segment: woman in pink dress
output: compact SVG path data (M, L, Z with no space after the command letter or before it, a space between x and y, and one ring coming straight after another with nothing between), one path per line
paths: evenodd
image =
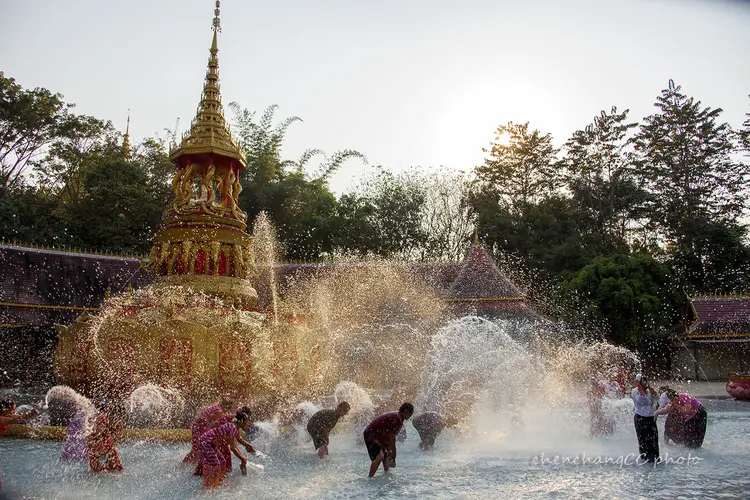
M219 420L226 415L233 405L230 400L225 399L221 402L202 409L195 418L191 427L191 438L192 446L190 451L183 460L183 462L200 464L201 453L200 436L212 427L216 425ZM231 420L231 415L228 420Z
M241 469L245 469L247 460L240 450L238 444L239 431L249 425L249 416L243 411L238 411L232 421L217 426L204 433L200 439L203 470L203 489L213 489L225 484L231 465L227 466L226 459L222 451L227 446L241 461Z
M669 414L676 413L682 421L682 431L685 446L689 448L701 448L705 435L707 423L707 413L700 401L688 394L670 390L668 393L669 402L667 406L657 411L655 415Z

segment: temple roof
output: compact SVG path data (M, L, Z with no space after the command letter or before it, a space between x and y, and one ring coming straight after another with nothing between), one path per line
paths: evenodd
M694 317L694 321L687 329L684 337L689 339L714 338L750 337L750 296L722 296L717 297L698 297L691 299L691 307Z
M70 322L83 312L99 310L107 290L114 294L120 293L130 285L137 289L153 282L153 277L142 268L147 259L122 256L110 256L18 246L0 245L0 324L49 325ZM464 263L422 263L282 264L275 265L279 295L283 297L298 279L320 278L338 269L363 269L379 266L403 267L403 272L422 283L451 304L451 310L456 314L480 314L541 319L527 305L521 293L499 269L481 244L475 242L469 250ZM262 303L270 304L270 289L262 280L254 280L253 285L257 290Z
M113 295L121 292L131 285L136 288L149 284L152 279L141 267L141 260L134 258L88 254L0 245L0 325L50 325L56 323L67 323L85 311L96 311L101 305L108 289Z
M488 252L479 241L475 241L468 250L467 256L458 275L449 288L447 296L452 299L465 299L504 300L513 299L522 300L523 296L513 283L501 272Z

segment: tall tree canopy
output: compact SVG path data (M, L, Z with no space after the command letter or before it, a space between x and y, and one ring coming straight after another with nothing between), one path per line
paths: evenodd
M495 140L489 150L483 150L490 155L481 166L476 167L475 172L478 180L497 195L514 210L523 210L526 205L537 201L552 193L556 188L554 181L555 177L556 150L552 145L552 134L543 134L537 130L529 131L529 123L519 124L510 123L498 127Z
M712 279L706 275L707 228L719 224L742 231L738 220L747 207L747 189L750 178L750 165L740 162L737 156L739 148L734 131L728 123L720 121L722 110L702 106L701 102L682 93L681 87L670 80L668 87L662 91L655 104L658 111L646 118L634 140L638 155L638 175L651 196L648 208L651 223L658 235L669 243L672 255L684 265L682 275L686 285L695 290L705 290L704 283Z
M580 206L581 216L585 218L589 232L601 240L599 250L609 252L621 252L627 250L629 225L641 216L640 210L645 202L645 194L637 185L634 177L633 158L628 148L628 132L638 125L627 121L628 110L618 113L616 107L612 107L610 114L604 111L582 130L577 130L565 144L565 153L562 161L566 171L566 184L573 198Z

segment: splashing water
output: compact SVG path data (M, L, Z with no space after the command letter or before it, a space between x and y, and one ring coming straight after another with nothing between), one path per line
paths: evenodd
M96 411L91 401L70 387L63 385L58 385L53 387L46 393L45 400L45 407L48 412L50 425L67 426L71 420L80 409L87 414L87 420L91 420Z
M346 401L350 406L349 416L355 418L362 414L371 414L374 410L375 406L368 392L357 384L350 381L343 381L336 385L333 392L335 403Z
M170 423L181 414L185 404L185 400L179 391L173 389L160 387L153 384L146 384L135 389L130 395L128 399L127 417L129 426L136 427L170 427Z
M275 325L279 325L278 308L277 281L273 265L278 262L279 246L276 231L268 216L265 212L261 212L256 218L253 227L253 231L255 263L261 274L259 281L268 283L268 301L270 302L273 313L273 321Z
M478 401L486 400L496 407L517 404L519 392L535 391L540 382L539 376L543 371L543 365L538 358L534 357L507 333L508 324L499 324L477 317L464 317L451 322L440 330L433 338L423 376L423 388L417 400L417 407L425 411L454 412L458 411L467 414Z

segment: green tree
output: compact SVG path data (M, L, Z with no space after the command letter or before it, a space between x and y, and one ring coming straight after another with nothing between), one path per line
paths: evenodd
M477 215L477 226L479 235L492 249L496 255L505 254L519 258L527 269L526 280L555 280L576 272L589 262L596 254L587 238L592 237L580 228L581 221L578 206L572 199L559 195L550 196L536 203L527 204L519 210L511 210L505 205L498 203L493 191L474 191L471 200L472 206Z
M58 202L57 197L44 190L31 186L18 186L0 196L0 240L18 241L24 243L29 243L54 246L65 244L64 239L59 238L59 234L64 234L67 222L58 212Z
M556 151L552 144L551 134L542 134L537 130L529 131L529 123L519 124L510 123L498 127L495 140L489 150L484 149L484 153L489 153L482 166L476 167L475 172L479 182L496 193L499 198L513 209L524 207L549 195L555 190Z
M739 226L738 220L747 205L747 191L750 167L737 160L738 145L735 134L728 123L719 121L722 110L702 106L701 102L687 96L670 80L668 88L663 90L655 104L659 111L646 118L634 140L638 155L638 173L644 185L652 196L649 211L651 224L671 246L671 256L682 264L681 276L686 285L693 290L700 290L711 277L706 275L705 252L710 243L705 241L706 233L701 228L718 225Z
M610 114L604 111L582 130L577 130L565 144L565 154L562 161L566 169L566 183L574 200L580 204L581 214L586 220L590 234L601 240L600 251L608 253L627 251L628 230L631 224L642 216L641 210L645 200L645 194L637 185L633 176L632 156L628 150L628 132L638 125L627 121L628 110L618 113L616 107L612 107Z
M147 173L138 163L121 159L99 162L86 171L83 181L83 195L79 201L68 208L70 219L69 233L72 245L108 251L147 254L151 237L160 222L164 206L148 188L149 184Z
M44 152L45 147L61 135L65 135L77 127L75 116L70 113L71 104L66 104L61 94L54 94L45 88L24 89L13 79L0 72L0 196L8 190L23 184L25 169Z
M55 138L50 144L43 159L34 163L34 174L40 185L57 192L61 203L77 203L83 194L83 183L88 170L104 162L110 162L122 157L121 136L114 128L111 122L105 122L89 116L78 116L76 120L76 126L68 129L65 135Z
M597 256L573 277L560 283L560 289L563 296L575 298L579 307L569 310L570 318L576 322L587 321L594 325L606 324L607 328L603 333L605 338L613 343L631 348L654 349L659 350L663 349L675 324L679 323L686 306L686 297L676 285L669 267L646 254Z
M248 213L251 221L262 211L267 213L273 222L284 245L285 258L293 260L316 260L333 251L333 238L330 223L334 217L336 201L328 186L328 178L346 161L354 157L366 162L366 158L361 153L350 150L342 150L328 157L319 149L308 149L295 161L282 159L281 150L287 129L292 124L302 120L297 117L290 117L274 125L275 105L268 108L256 123L254 113L233 102L230 106L235 116L235 132L245 150L248 167L240 178L243 188L239 201L240 207ZM307 170L312 160L322 157L314 174L308 174Z
M743 122L743 126L739 133L740 139L744 148L746 153L750 154L750 111L744 115L748 118ZM747 96L750 97L750 95Z
M363 181L356 191L342 196L338 210L338 230L337 247L339 252L363 255L375 255L387 258L398 258L406 260L416 260L422 258L428 242L428 237L423 226L423 215L425 204L425 195L423 189L404 175L398 176L378 166L376 173Z

